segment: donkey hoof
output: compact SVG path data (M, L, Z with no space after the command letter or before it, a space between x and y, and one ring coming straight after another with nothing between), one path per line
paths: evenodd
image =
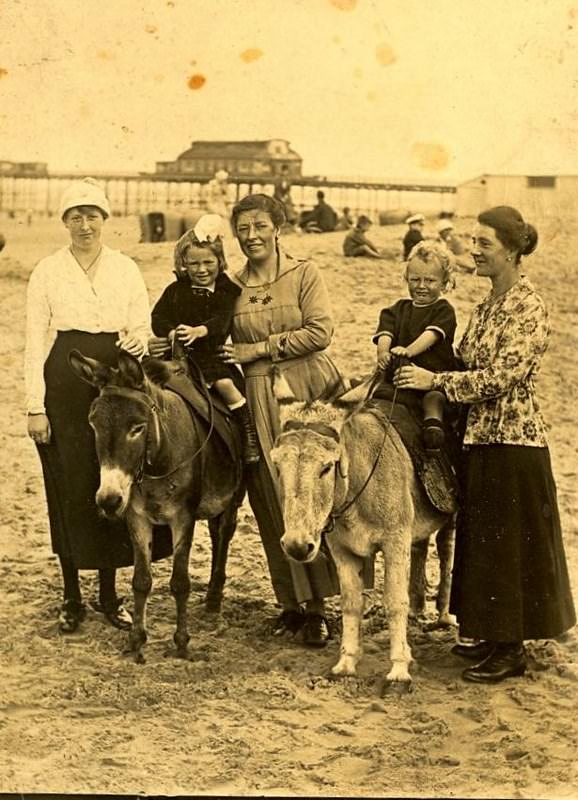
M391 680L386 679L382 691L382 697L401 696L411 693L413 690L413 685L411 681Z
M134 660L136 664L145 664L146 660L143 653L139 651L134 654Z
M207 597L205 601L205 612L209 614L216 614L220 613L222 604L222 598L211 598Z

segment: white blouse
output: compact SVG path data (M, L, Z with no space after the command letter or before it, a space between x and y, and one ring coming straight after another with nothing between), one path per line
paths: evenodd
M57 331L78 330L91 333L116 332L138 338L146 348L150 332L150 318L148 293L139 268L133 260L118 251L103 246L99 265L92 283L67 246L39 262L30 277L27 293L27 307L25 365L26 405L28 413L42 413L45 409L44 363L54 341Z

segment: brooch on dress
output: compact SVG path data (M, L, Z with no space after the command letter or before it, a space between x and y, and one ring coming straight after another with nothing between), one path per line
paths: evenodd
M267 305L272 302L273 298L268 292L263 297L259 297L257 294L249 296L249 304L258 304Z

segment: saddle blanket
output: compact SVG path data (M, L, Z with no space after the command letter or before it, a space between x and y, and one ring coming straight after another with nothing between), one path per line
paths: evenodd
M200 415L208 427L212 424L214 432L223 440L229 451L234 463L241 463L241 448L240 435L236 425L231 420L231 412L221 398L212 394L210 396L211 406L205 393L185 374L175 373L163 384L164 388L172 391L179 395L196 413Z
M423 445L421 423L407 406L397 402L392 410L392 403L389 399L373 398L364 405L364 409L375 414L385 425L389 419L398 433L411 457L417 473L432 504L442 513L453 513L457 510L458 498L458 481L456 473L456 466L458 447L452 440L451 432L446 429L446 446L435 454L427 453Z

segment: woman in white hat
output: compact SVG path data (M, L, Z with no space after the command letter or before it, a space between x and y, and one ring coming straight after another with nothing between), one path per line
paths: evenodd
M59 212L71 242L38 263L31 275L28 287L25 362L26 401L28 418L28 434L37 446L43 469L53 550L59 557L64 582L64 599L59 616L59 630L65 634L75 631L87 612L81 598L78 576L79 569L99 569L100 588L98 609L118 628L129 628L132 620L115 591L115 568L132 564L132 548L125 524L111 522L98 515L94 497L99 484L99 470L92 433L87 420L89 407L97 391L74 375L68 364L68 355L72 348L112 366L116 364L119 347L138 357L144 355L150 330L148 293L138 267L130 258L101 244L102 227L110 214L109 202L100 187L89 178L69 185L62 196Z

